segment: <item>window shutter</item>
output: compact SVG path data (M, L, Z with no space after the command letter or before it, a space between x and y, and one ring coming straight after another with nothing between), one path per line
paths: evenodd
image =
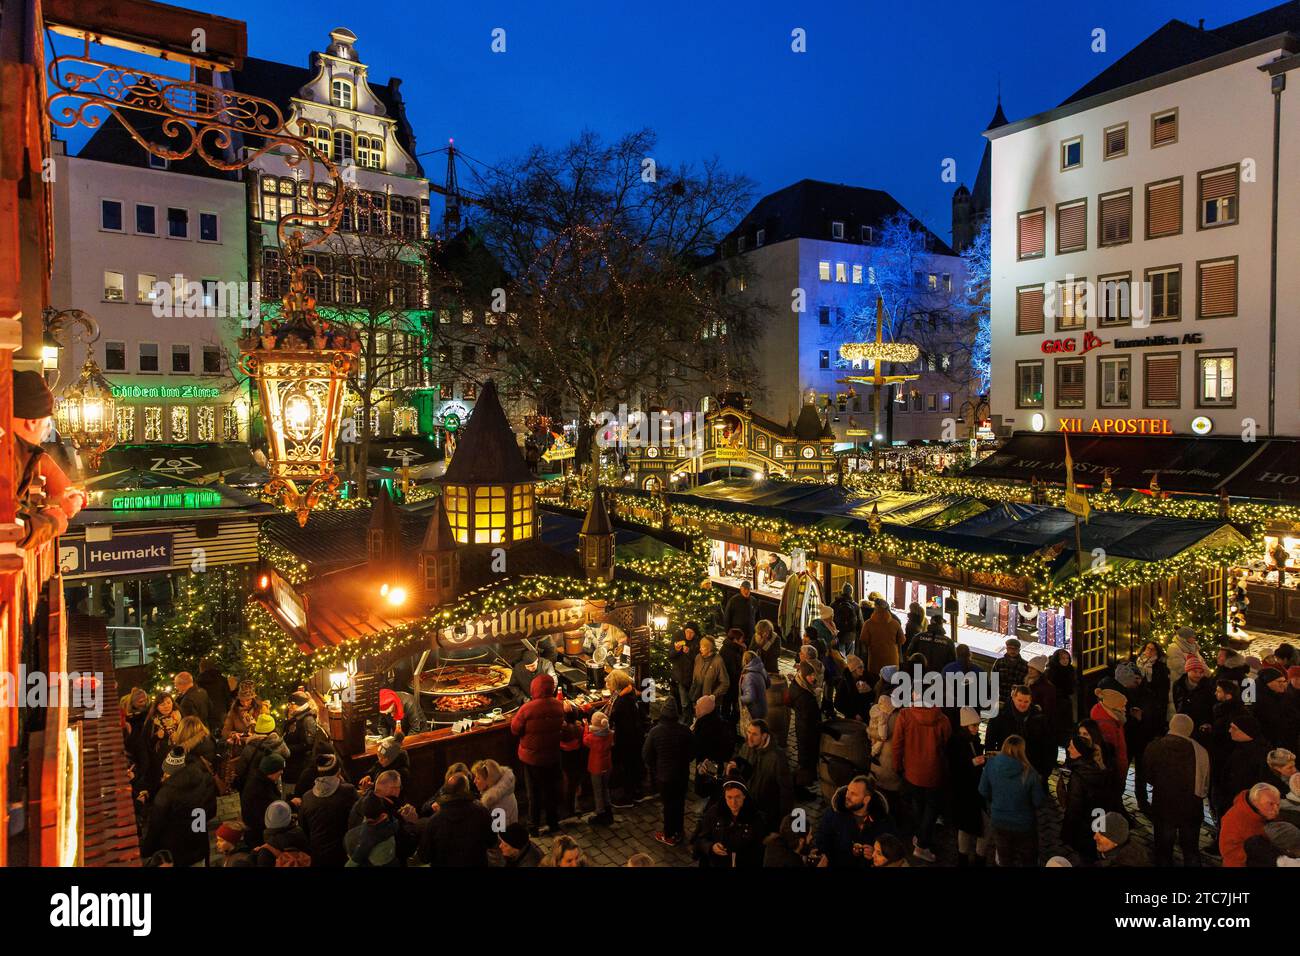
M1202 201L1214 200L1237 195L1238 187L1238 169L1234 167L1229 170L1201 176L1201 189Z
M1221 317L1235 315L1237 310L1237 265L1235 260L1227 260L1219 262L1202 264L1199 269L1200 317Z
M1181 232L1182 186L1181 180L1149 187L1147 191L1147 229L1148 237L1152 238L1177 234Z
M1145 377L1146 403L1150 405L1177 406L1180 400L1179 373L1180 369L1180 355L1175 355L1146 356L1145 363Z
M1105 131L1105 155L1109 157L1122 153L1126 150L1127 138L1127 126L1121 126Z
M1132 197L1131 193L1100 198L1101 239L1102 245L1125 242L1131 239L1131 225Z
M1153 145L1157 146L1173 142L1177 139L1177 114L1171 113L1155 118L1153 125Z
M1058 208L1058 252L1067 252L1086 248L1086 236L1087 206L1085 202Z
M1021 214L1018 219L1018 257L1022 259L1033 256L1043 255L1045 251L1045 212L1040 210L1035 212Z
M1084 405L1085 389L1085 366L1082 360L1064 360L1056 362L1056 402L1058 406L1080 406Z
M1041 334L1044 330L1044 290L1042 286L1033 288L1018 290L1017 307L1017 334Z

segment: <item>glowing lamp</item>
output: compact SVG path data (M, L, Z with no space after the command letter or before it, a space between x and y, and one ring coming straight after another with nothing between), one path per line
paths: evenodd
M93 359L88 359L82 369L78 381L68 388L58 403L55 416L57 426L60 433L70 438L79 449L87 449L88 464L92 470L98 467L104 453L116 443L116 406L110 384L105 380Z

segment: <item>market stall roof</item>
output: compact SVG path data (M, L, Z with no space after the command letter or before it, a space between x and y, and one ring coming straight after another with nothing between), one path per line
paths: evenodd
M372 439L368 447L367 465L377 468L387 469L399 474L404 462L408 464L413 473L418 474L443 460L443 451L431 439L419 436L396 436L382 439Z
M69 522L70 526L111 524L172 522L178 519L190 520L276 513L276 508L244 493L219 484L204 486L186 482L175 482L171 486L142 488L131 486L121 488L94 486L88 490L88 504Z
M1231 497L1300 502L1300 442L1289 439L1269 439L1250 443L1237 438L1177 436L1133 436L1073 434L1069 436L1076 481L1083 486L1098 486L1108 473L1116 489L1146 489L1157 474L1159 486L1166 492L1217 495L1223 488ZM1064 437L1062 433L1016 432L1003 446L965 471L962 477L1029 482L1034 479L1051 484L1065 484Z
M158 487L176 485L176 479L201 482L217 478L220 474L246 468L252 464L251 450L246 443L222 443L119 445L106 451L98 471L106 478L117 476L118 487ZM132 485L121 484L124 473L139 483Z
M441 479L442 483L458 485L505 484L520 484L537 481L536 476L531 473L500 403L495 383L489 379L480 390L474 409L458 440L456 450Z

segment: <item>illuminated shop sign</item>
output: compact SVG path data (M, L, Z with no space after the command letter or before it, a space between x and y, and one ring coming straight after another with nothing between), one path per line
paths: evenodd
M1067 433L1084 433L1095 434L1173 436L1174 432L1169 419L1147 418L1094 418L1090 420L1083 418L1061 418L1058 423L1059 431Z
M1091 332L1085 332L1082 341L1082 348L1077 348L1078 340L1074 337L1048 340L1041 343L1041 351L1045 354L1070 353L1084 354L1107 343Z
M220 492L205 489L181 491L125 493L113 494L110 505L112 510L195 510L221 507L223 498Z
M221 389L211 386L187 385L172 386L168 385L147 386L125 385L112 385L111 389L114 399L208 399L221 397Z
M1161 346L1176 346L1182 344L1203 344L1203 333L1195 332L1176 336L1156 335L1133 339L1117 339L1112 343L1115 348L1137 348Z

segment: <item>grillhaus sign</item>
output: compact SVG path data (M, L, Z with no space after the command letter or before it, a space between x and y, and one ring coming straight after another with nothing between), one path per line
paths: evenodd
M569 599L535 602L517 606L500 614L476 618L457 627L444 627L438 634L438 644L446 648L535 638L567 632L591 621L603 621L605 614L606 602Z

